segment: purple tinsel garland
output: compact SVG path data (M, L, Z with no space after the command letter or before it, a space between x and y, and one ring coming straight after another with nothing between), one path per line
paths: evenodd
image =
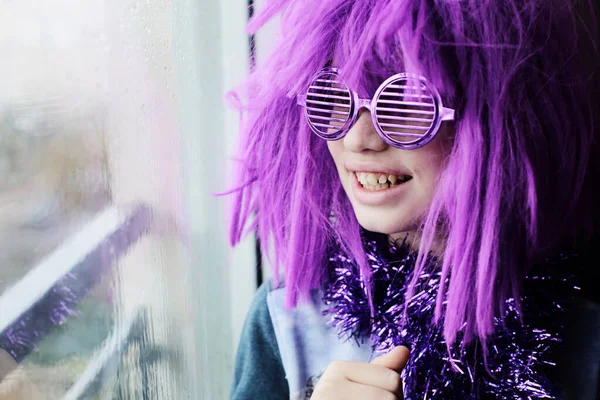
M458 342L449 352L443 337L442 323L434 324L433 319L441 275L436 258L428 258L426 270L420 277L413 297L405 304L406 288L416 261L416 253L410 251L406 245L390 246L377 240L365 239L365 247L372 270L373 295L375 314L372 319L364 285L355 262L334 246L329 255L332 276L324 292L324 302L328 307L329 323L336 328L340 337L345 340L353 339L359 342L370 341L375 351L386 351L398 345L405 345L411 349L411 358L403 373L406 399L554 399L561 398L560 391L550 379L558 373L555 368L565 324L565 310L578 295L579 287L574 284L573 270L569 264L576 256L562 256L538 268L526 277L520 315L516 308L514 299L507 301L504 319L495 319L496 332L487 342L488 354L485 364L480 342L476 341L461 347L459 332ZM406 306L406 319L403 318Z

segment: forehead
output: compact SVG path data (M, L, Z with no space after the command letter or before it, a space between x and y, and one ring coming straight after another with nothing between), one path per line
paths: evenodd
M384 64L375 58L362 60L365 61L359 65L355 63L348 62L348 60L338 56L339 57L335 57L331 65L336 68L338 73L345 83L362 96L372 96L380 85L390 77L399 73L405 72L402 63Z
M377 90L388 78L401 73L413 73L423 76L417 69L408 70L400 50L392 51L391 49L387 52L394 56L383 57L374 51L370 54L366 55L357 63L355 59L350 58L352 55L337 52L332 59L331 65L337 68L340 76L347 84L361 96L369 97L374 95Z
M441 86L441 69L436 67L439 52L423 49L422 35L415 31L415 26L412 22L415 5L410 2L400 0L396 1L366 0L357 1L341 0L314 1L308 0L295 2L285 15L284 22L285 28L271 66L277 71L277 76L272 79L290 95L299 94L314 74L327 65L334 65L338 67L344 81L362 96L372 96L376 90L388 77L401 72L415 73L426 78L436 86L441 93L445 92ZM432 22L428 19L422 23L427 27Z

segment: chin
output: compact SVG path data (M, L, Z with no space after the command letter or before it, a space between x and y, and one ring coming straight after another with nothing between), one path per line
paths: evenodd
M389 217L385 218L385 215L373 215L373 213L368 213L368 215L359 212L356 215L358 222L362 227L368 231L390 235L405 232L415 231L417 227L415 223L407 218L402 218L390 219Z

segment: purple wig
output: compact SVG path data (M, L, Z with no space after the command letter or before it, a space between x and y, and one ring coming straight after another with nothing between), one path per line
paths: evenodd
M598 174L592 163L600 157L597 146L599 123L597 70L599 65L597 14L589 0L271 0L248 26L253 33L277 13L282 16L279 40L272 55L251 74L247 82L237 90L245 116L238 148L230 237L234 246L246 232L255 229L275 269L275 277L284 276L288 307L293 307L324 279L326 272L326 246L337 239L357 261L367 281L370 273L358 224L324 140L312 134L296 101L315 72L334 60L347 83L365 97L371 96L379 84L392 74L403 71L422 74L438 88L446 105L456 110L454 145L440 177L430 209L422 224L418 269L422 267L435 235L446 238L442 271L449 284L440 288L435 318L443 320L446 342L454 343L458 331L464 330L465 342L477 337L484 340L492 332L493 322L508 298L519 298L521 281L532 264L556 252L578 250L589 245L598 220L591 185Z

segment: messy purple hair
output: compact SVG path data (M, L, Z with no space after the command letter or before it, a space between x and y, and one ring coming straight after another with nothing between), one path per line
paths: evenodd
M441 287L435 319L443 318L445 339L452 344L461 330L466 342L476 337L484 340L492 332L493 322L508 298L519 298L521 280L530 265L556 252L577 250L588 245L598 219L594 209L597 203L590 185L598 176L591 163L598 159L598 44L597 15L590 0L271 0L248 26L253 33L275 15L282 14L280 36L272 55L252 73L245 85L239 89L245 114L238 150L230 238L234 246L247 231L256 230L265 254L271 255L277 278L283 265L287 306L293 307L321 282L326 272L326 246L336 239L357 261L365 278L370 276L358 224L324 140L311 133L296 100L314 73L334 59L348 84L364 96L372 95L378 84L394 73L405 71L422 74L437 87L448 106L456 109L455 141L423 225L417 268L421 268L436 235L446 238L442 270L449 286Z

